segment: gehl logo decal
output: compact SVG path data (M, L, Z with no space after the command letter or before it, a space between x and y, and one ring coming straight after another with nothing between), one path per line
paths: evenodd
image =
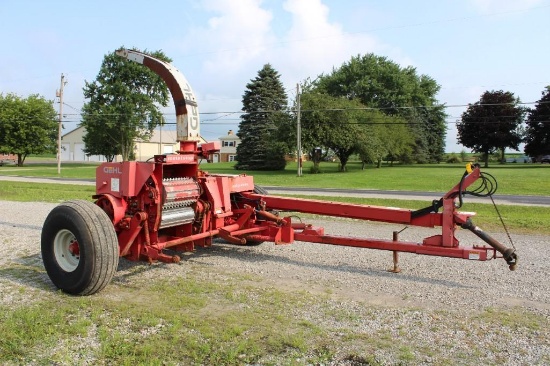
M109 174L122 174L120 167L117 167L107 166L103 168L104 173Z

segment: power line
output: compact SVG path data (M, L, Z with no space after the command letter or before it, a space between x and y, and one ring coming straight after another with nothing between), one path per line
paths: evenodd
M532 102L523 102L515 103L517 102L505 103L483 103L447 105L442 104L427 106L403 106L381 107L366 107L344 108L307 109L301 109L302 112L336 111L354 111L369 110L373 111L392 110L403 110L426 109L432 109L441 108L445 109L450 108L461 108L473 106L503 106L530 105L537 104L541 105L550 104L550 102L544 101L536 101ZM248 114L271 113L282 113L286 110L266 110L246 112L241 110L242 111L228 111L206 112L200 112L199 115L213 115L222 114L226 116L237 114ZM97 116L119 116L126 115L120 113L102 113ZM71 114L64 114L67 116L84 115L82 114L73 113ZM170 116L174 113L162 113L163 116ZM287 112L297 112L293 109L288 109ZM91 114L85 114L88 116L94 116ZM217 118L216 119L222 118L224 116Z
M494 103L474 104L452 105L418 106L373 107L338 108L301 109L301 112L335 112L358 111L402 110L428 109L443 108L469 107L472 106L478 107L483 106L500 106L531 105L536 104L543 105L550 104L550 101L537 101L533 102L509 103ZM244 111L231 111L209 112L200 112L199 115L215 115L222 114L218 117L204 120L201 122L213 121L222 119L227 120L241 120L241 118L223 118L236 114L286 113L285 112L295 113L297 111L293 109L289 109L287 110L266 110L246 112ZM115 117L127 115L123 113L100 113L96 114L72 113L64 113L64 116L108 117ZM506 118L513 118L516 116L502 115L491 116L491 117ZM174 116L174 113L162 113L163 116ZM446 118L461 118L458 116L449 116Z

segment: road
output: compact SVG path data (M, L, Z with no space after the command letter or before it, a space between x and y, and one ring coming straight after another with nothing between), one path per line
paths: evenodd
M328 196L355 197L390 199L414 200L425 201L428 205L434 200L442 197L444 192L427 192L405 191L352 189L324 188L292 187L270 186L263 186L269 193L274 195L281 194L307 195ZM496 204L534 206L550 207L550 196L507 195L494 195L493 198ZM94 185L94 180L87 179L51 178L45 178L14 176L0 176L0 181L16 181L42 183ZM488 197L482 198L470 196L466 196L464 200L468 202L485 203L492 203Z
M337 196L358 197L392 199L415 200L425 201L431 203L432 200L441 198L444 194L443 192L428 192L406 191L378 190L350 189L326 188L290 187L262 186L271 194L297 194L327 196ZM507 195L493 195L494 202L498 204L515 205L537 206L550 207L550 196ZM484 203L491 203L490 198L486 197L476 197L467 195L464 199L469 202Z

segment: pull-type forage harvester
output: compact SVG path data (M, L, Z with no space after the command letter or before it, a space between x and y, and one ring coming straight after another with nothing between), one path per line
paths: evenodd
M102 163L97 169L95 203L81 200L65 202L54 208L46 218L41 237L41 250L44 264L49 277L58 288L70 294L87 295L98 292L109 283L116 270L120 257L132 260L179 262L180 256L165 252L169 247L170 253L193 251L196 246L209 247L216 236L236 245L255 244L266 241L282 244L288 244L297 241L394 251L394 269L398 271L397 252L405 252L482 261L502 256L512 270L517 266L517 257L514 250L506 247L474 225L469 217L475 214L457 211L457 202L478 179L486 186L490 176L484 175L477 166L469 167L458 184L439 200L422 209L413 210L272 196L254 185L253 177L242 174L236 175L209 174L199 169L200 160L219 150L219 142L205 143L199 146L199 114L194 94L185 77L170 64L136 51L123 49L116 52L120 56L148 67L165 81L173 97L177 120L177 139L180 144L179 151L173 155L156 155L151 162ZM441 227L441 233L425 238L421 243L400 241L395 231L391 240L336 236L325 233L323 228L293 221L291 217L280 217L278 211L290 211L425 227ZM457 226L470 230L488 245L461 247L454 234Z

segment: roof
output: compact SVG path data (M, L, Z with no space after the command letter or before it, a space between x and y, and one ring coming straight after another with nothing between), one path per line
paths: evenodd
M237 141L241 139L235 134L233 130L229 130L227 134L228 135L226 135L219 137L219 140L224 141L228 140L232 140Z
M174 130L168 130L162 129L162 131L155 129L150 140L146 141L141 140L141 142L159 143L162 141L163 144L173 144L177 143L176 138L177 140L177 132ZM70 135L79 131L82 131L83 135L85 132L85 127L81 125L76 128L66 133L62 137ZM199 143L207 143L208 141L201 136Z
M62 135L62 137L64 137L70 135L79 131L79 130L83 130L84 128L84 127L80 125L78 126L74 129Z
M177 135L176 131L174 130L155 130L151 138L148 142L153 143L176 143Z

